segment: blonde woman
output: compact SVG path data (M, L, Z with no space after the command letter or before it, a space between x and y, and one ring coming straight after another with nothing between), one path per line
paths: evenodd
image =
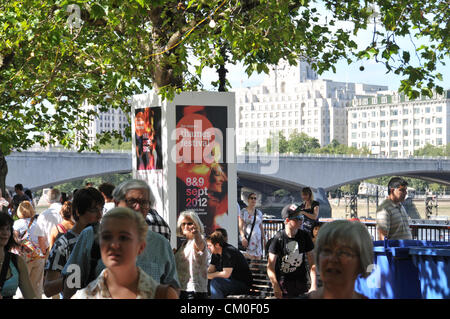
M140 268L136 264L137 256L143 252L146 245L146 238L148 226L141 214L125 207L118 207L111 210L103 216L99 229L99 237L101 257L103 262L106 267L95 280L89 283L87 287L77 292L72 298L77 299L152 299L156 298L173 299L177 299L178 295L174 289L168 286L160 285Z
M207 246L204 237L204 227L197 214L192 211L184 211L179 216L177 224L177 236L187 239L176 252L175 258L181 289L180 299L207 299L208 295L208 281L207 277L208 257Z
M18 243L24 243L20 250L20 254L26 262L30 281L38 297L41 298L43 291L43 282L45 259L43 252L45 249L39 242L38 237L35 232L35 227L37 227L37 216L33 207L29 201L22 201L17 208L17 215L20 219L14 222L14 235Z

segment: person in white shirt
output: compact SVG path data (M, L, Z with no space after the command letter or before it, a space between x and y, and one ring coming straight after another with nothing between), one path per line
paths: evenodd
M58 189L51 189L48 193L47 200L50 205L50 207L39 215L37 222L37 226L35 232L38 237L39 243L41 247L45 247L45 254L48 250L50 241L51 230L58 224L63 222L60 213L62 206L60 202L61 194Z
M107 212L115 207L115 203L112 194L115 188L113 184L105 182L100 185L99 185L98 189L101 193L103 196L105 200L105 202L103 210L103 215Z
M34 247L33 251L20 249L20 255L25 260L27 267L30 281L33 288L40 300L43 293L43 280L45 260L45 256L43 255L41 247L39 247L38 238L35 233L35 229L37 228L37 216L31 203L27 201L22 201L17 209L17 215L20 220L15 221L13 226L15 238L21 243L23 239L27 239L31 242L28 244Z

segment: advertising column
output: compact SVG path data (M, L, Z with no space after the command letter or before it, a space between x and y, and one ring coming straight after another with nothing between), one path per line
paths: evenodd
M234 129L235 121L235 93L223 92L184 92L176 95L172 101L163 100L153 92L152 93L133 96L131 100L133 108L132 132L133 138L133 177L144 180L148 183L154 196L153 207L166 221L170 226L172 235L171 241L172 247L177 247L176 224L178 216L182 211L191 210L197 213L205 227L206 236L218 228L225 228L228 232L230 244L237 246L237 196Z

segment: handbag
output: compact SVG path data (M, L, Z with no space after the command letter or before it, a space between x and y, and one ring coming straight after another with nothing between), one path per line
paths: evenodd
M256 221L257 215L257 211L255 208L254 219L252 225L251 231L248 237L249 238L245 237L248 243L250 242L250 238L251 238ZM242 245L242 241L240 239L238 242L238 249L242 251L246 251L248 249Z
M20 254L26 258L27 262L30 262L40 258L44 258L44 255L39 247L38 247L30 240L29 229L33 222L35 218L35 216L32 217L34 218L31 218L27 228L20 241Z

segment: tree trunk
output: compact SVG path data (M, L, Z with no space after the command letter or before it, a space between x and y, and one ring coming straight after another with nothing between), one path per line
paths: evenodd
M0 187L2 195L6 200L6 177L8 172L8 168L7 164L6 159L3 153L0 148ZM7 207L3 207L3 210L1 210L5 213L7 213Z
M227 49L227 44L225 43L226 44L222 44L220 49L220 53L223 58L223 64L219 66L217 70L219 77L219 86L218 91L221 92L225 92L226 90L226 73L229 71L225 68L225 64L226 64L228 60Z

